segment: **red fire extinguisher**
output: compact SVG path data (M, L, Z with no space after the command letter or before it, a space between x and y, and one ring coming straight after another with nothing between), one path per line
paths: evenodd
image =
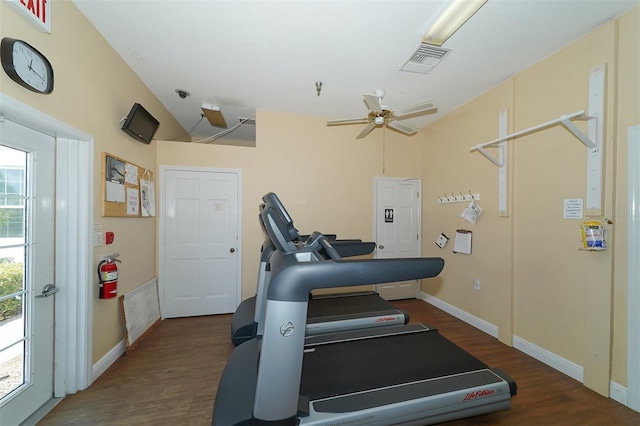
M115 253L107 256L99 264L97 269L99 280L99 298L104 299L109 299L117 296L117 290L118 272L117 263L121 261L115 258L119 256L119 253Z

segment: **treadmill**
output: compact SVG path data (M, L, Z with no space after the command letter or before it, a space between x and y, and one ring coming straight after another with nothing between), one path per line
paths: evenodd
M320 234L313 236L332 258L326 259L315 250L296 246L287 235L286 224L266 198L260 209L266 232L277 249L270 258L272 279L267 295L265 334L235 348L228 361L218 387L212 419L212 425L272 424L285 425L420 425L436 423L508 409L517 391L515 382L504 372L489 367L433 330L421 324L403 325L304 337L309 292L317 288L349 286L433 277L439 274L445 264L442 258L342 260L326 238Z
M345 331L366 328L404 324L409 322L409 313L399 309L373 291L361 291L318 295L310 295L307 317L306 332L308 336L339 331ZM264 326L264 310L270 279L270 267L269 260L276 248L268 237L262 245L256 292L256 295L241 302L233 316L231 326L231 342L236 346L263 334ZM316 249L323 257L327 257L326 250L313 235L301 236L294 226L291 217L275 193L269 193L265 195L286 225L286 234L298 248ZM347 257L370 254L375 248L375 243L358 240L337 240L334 234L328 238L340 257Z

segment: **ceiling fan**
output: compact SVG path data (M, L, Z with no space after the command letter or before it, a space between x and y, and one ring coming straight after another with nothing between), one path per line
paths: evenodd
M360 139L366 137L374 128L384 125L396 130L407 135L415 134L418 130L407 124L397 121L415 117L420 115L437 112L437 108L434 101L428 101L402 110L397 113L382 104L382 100L386 92L382 89L378 89L372 94L364 94L364 102L369 110L368 116L362 118L331 120L327 122L327 126L354 124L368 124L355 138Z

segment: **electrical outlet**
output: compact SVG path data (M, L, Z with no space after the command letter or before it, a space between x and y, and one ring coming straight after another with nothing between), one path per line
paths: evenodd
M478 279L474 279L473 282L473 288L476 290L480 290L480 281Z
M101 246L103 245L103 241L102 234L101 232L94 232L93 237L93 246L96 247Z

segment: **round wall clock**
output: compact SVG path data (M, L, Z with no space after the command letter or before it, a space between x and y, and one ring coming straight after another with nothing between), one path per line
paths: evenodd
M22 86L37 93L45 94L52 93L54 81L53 68L47 58L36 49L24 41L6 37L0 42L0 57L3 68L9 77Z

